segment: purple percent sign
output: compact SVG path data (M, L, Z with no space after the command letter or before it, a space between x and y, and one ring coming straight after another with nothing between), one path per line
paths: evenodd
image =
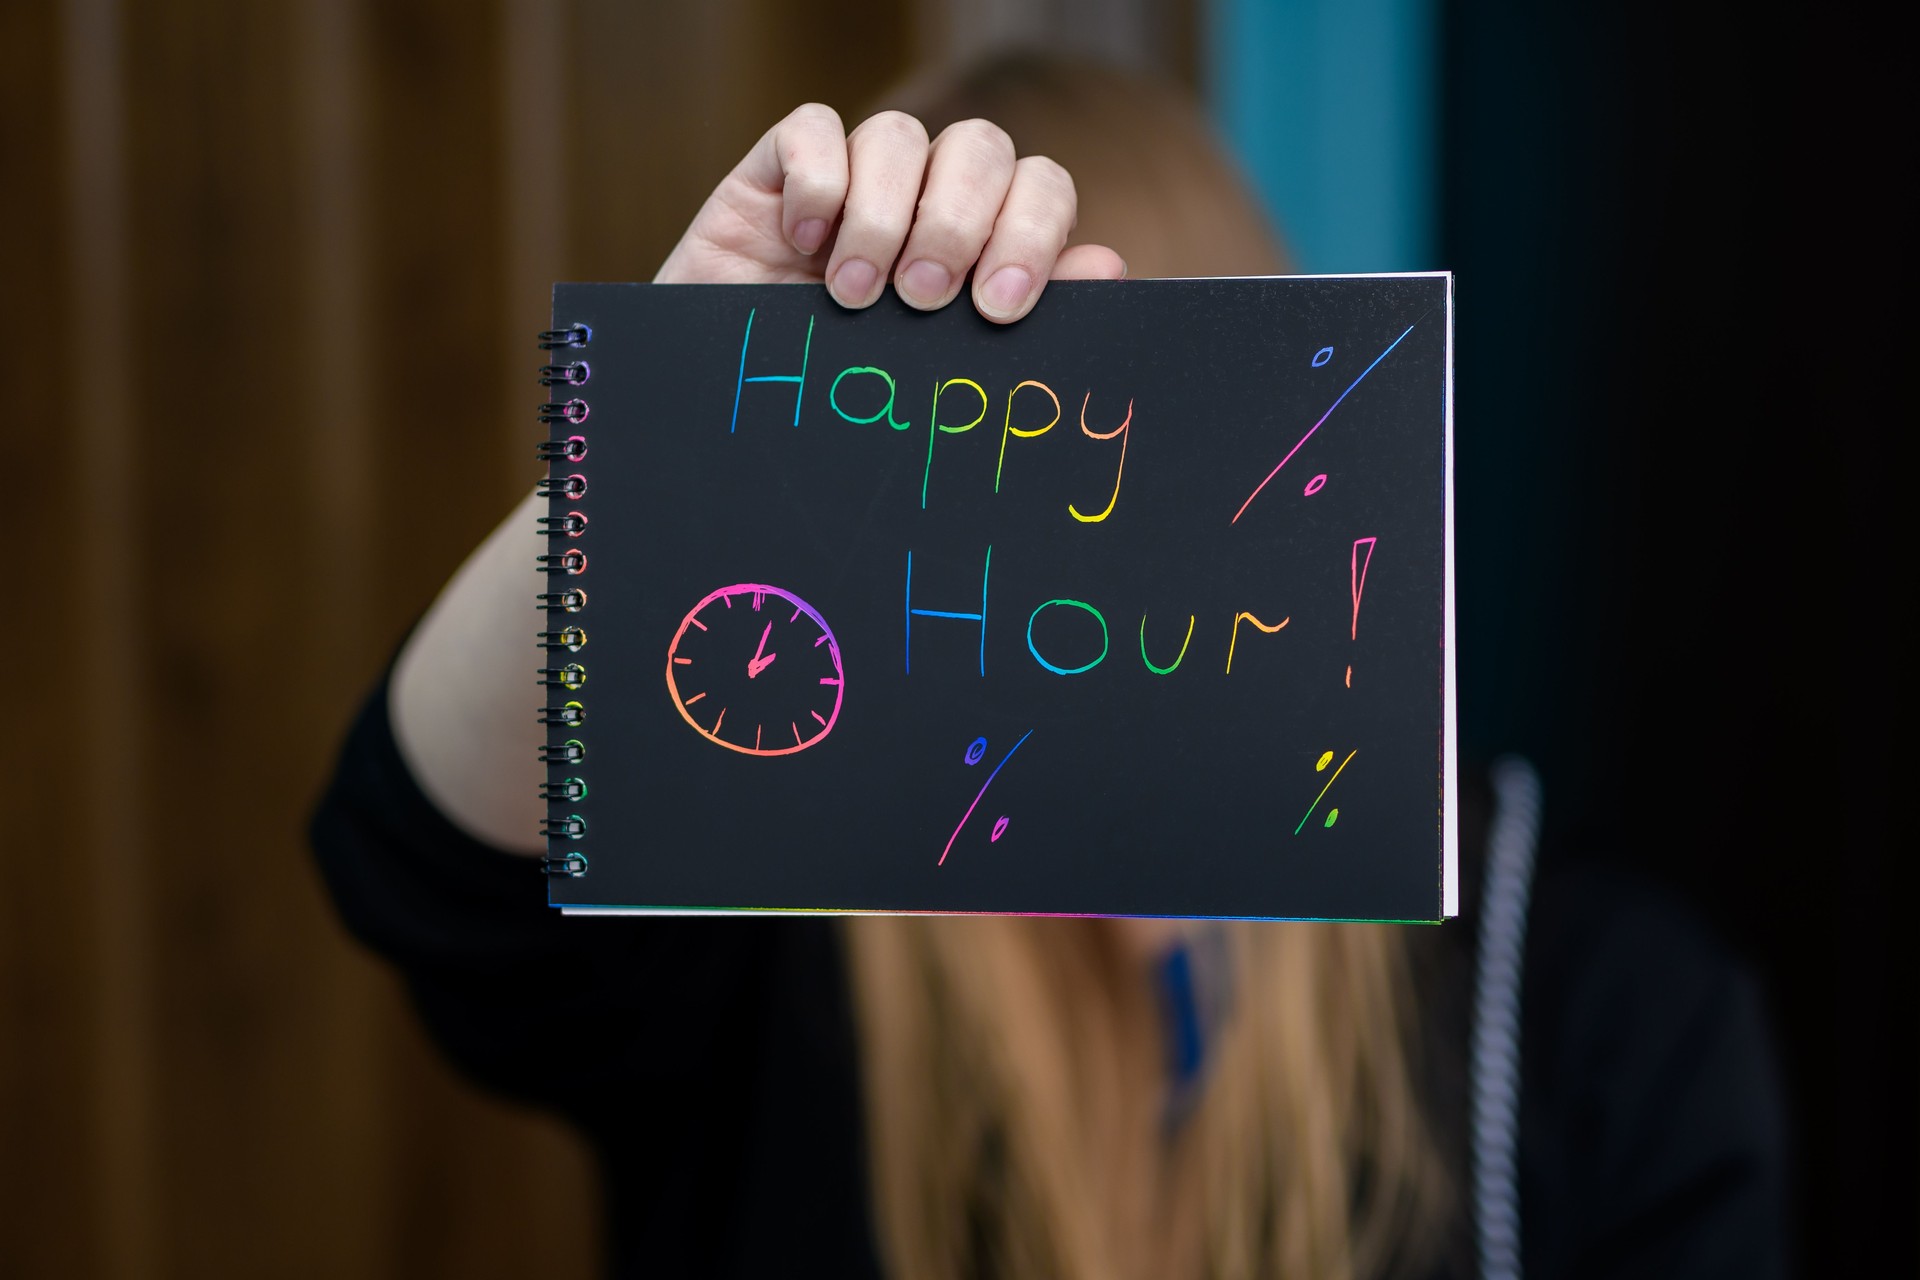
M955 841L999 772L1030 736L1033 731L1029 730L1007 753L989 775L951 835L936 865L942 866ZM978 765L984 757L988 745L985 737L978 737L970 744L962 758L968 766ZM1003 814L996 822L990 834L990 841L997 841L1007 829L1009 818Z

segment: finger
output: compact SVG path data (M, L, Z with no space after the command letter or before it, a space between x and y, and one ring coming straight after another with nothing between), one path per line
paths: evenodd
M987 319L1007 324L1030 311L1063 248L1077 217L1077 199L1071 177L1059 164L1042 156L1022 157L1016 164L1011 185L974 273L973 298L976 307Z
M1127 278L1128 265L1116 251L1104 245L1083 244L1067 247L1056 260L1050 276L1051 280L1118 280Z
M848 179L847 141L840 116L830 107L815 102L799 106L769 130L739 166L736 174L760 192L781 196L781 237L801 254L809 256L818 251L846 195Z
M947 127L931 145L925 183L895 278L896 289L908 304L927 311L946 305L955 296L987 243L1015 173L1015 149L1005 131L984 120L967 120Z
M914 203L918 196L929 150L926 130L916 118L900 112L883 112L861 123L847 139L849 176L841 223L824 276L830 290L841 305L856 308L870 305L879 295L911 225Z

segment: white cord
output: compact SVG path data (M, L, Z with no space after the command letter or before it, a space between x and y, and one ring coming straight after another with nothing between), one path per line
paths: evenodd
M1522 957L1542 802L1541 781L1532 766L1519 756L1506 756L1495 762L1492 773L1496 804L1480 907L1481 913L1472 1046L1472 1144L1475 1216L1483 1280L1520 1280L1520 1224L1516 1161L1520 1080L1519 1038Z

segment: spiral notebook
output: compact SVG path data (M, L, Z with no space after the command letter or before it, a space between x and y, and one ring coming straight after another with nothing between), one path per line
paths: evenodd
M570 913L850 912L1437 920L1457 911L1451 447L1452 279L1442 274L1055 283L1023 322L995 327L961 304L924 315L888 296L866 311L844 311L819 286L556 285L541 382L547 387L540 645L550 903Z

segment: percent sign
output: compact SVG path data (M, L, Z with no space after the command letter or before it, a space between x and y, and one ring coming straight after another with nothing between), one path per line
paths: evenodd
M1030 729L1007 753L990 774L950 837L937 864L942 866L960 832L972 815L980 800L1006 763L1031 734ZM976 739L968 746L963 758L968 766L977 765L983 759L988 744L984 736ZM1009 819L1003 814L996 822L990 834L990 841L996 841L1005 833Z
M1234 524L1264 489L1360 384L1417 326L1417 320L1414 325L1409 325L1340 395L1320 418L1316 421L1249 495L1230 522ZM1309 497L1324 486L1324 476L1317 476L1307 484L1304 493ZM1319 367L1323 362L1317 354L1313 366ZM1323 352L1330 360L1332 353L1331 348L1324 348Z
M1349 753L1336 769L1296 828L1294 834L1299 835L1314 811L1345 767L1357 753L1357 749ZM1333 758L1335 752L1328 750L1320 757L1315 767L1317 772L1324 771ZM1339 816L1339 809L1335 807L1330 809L1323 823L1323 828L1332 828Z

